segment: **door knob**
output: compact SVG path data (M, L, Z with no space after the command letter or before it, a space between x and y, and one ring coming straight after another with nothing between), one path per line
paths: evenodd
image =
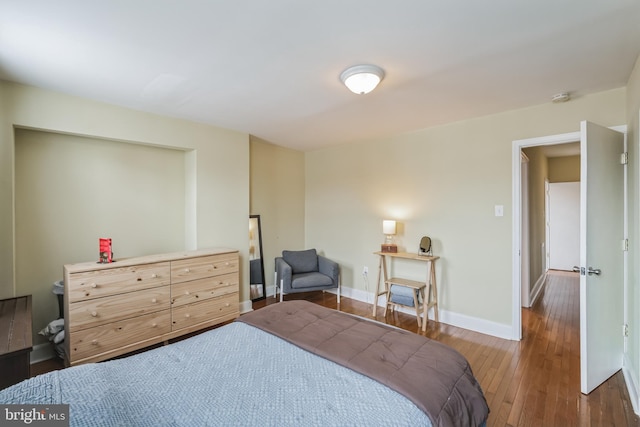
M578 272L579 274L580 270L580 267L578 266L573 266L572 271L574 272Z
M588 267L587 273L590 275L595 274L595 275L599 275L601 274L601 270L596 268L597 269L591 268L593 267Z

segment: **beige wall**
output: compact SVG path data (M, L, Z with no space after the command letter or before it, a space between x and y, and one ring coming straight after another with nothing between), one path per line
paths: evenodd
M547 250L546 243L545 208L546 204L545 185L545 180L549 178L549 165L547 157L544 154L544 148L540 147L531 147L522 149L529 159L529 174L528 183L529 187L528 191L529 197L529 265L530 279L529 283L531 291L545 272L545 259Z
M98 259L98 237L109 237L113 239L116 259L126 257L173 251L185 247L185 151L31 130L15 129L15 271L18 294L33 294L33 325L45 325L58 316L58 310L51 311L51 286L53 279L62 280L62 264Z
M580 181L580 155L575 156L555 157L548 158L549 182L553 183L558 182L576 182Z
M304 153L294 150L282 148L251 135L250 144L250 176L250 213L261 215L264 257L265 281L267 286L273 286L274 259L286 249L296 250L305 248L304 241L304 210L305 192Z
M511 327L512 318L512 208L512 140L578 131L580 120L588 120L607 126L625 124L625 89L621 88L575 99L565 104L547 104L475 119L398 136L311 152L306 154L306 247L316 247L342 264L343 285L362 290L369 284L370 292L375 282L375 267L378 261L373 254L383 240L381 225L383 218L400 220L402 232L397 237L401 246L414 252L422 234L433 237L435 254L442 256L438 266L441 310L489 322L498 326ZM417 267L405 266L406 273L418 277L422 274ZM504 205L504 217L494 217L494 205ZM367 282L361 274L364 265L371 271Z
M162 147L185 150L185 188L186 195L184 221L185 239L177 250L219 246L240 249L242 261L241 282L241 301L248 297L248 249L247 220L249 213L249 135L201 124L144 113L15 84L0 81L0 155L0 290L0 298L26 293L25 285L15 280L14 266L24 260L15 258L14 243L14 127L25 128ZM139 249L116 243L115 248L119 253L132 255ZM87 249L86 260L95 259L95 249ZM58 279L57 275L41 284L49 290L52 282ZM158 244L158 252L168 248ZM33 325L37 328L45 325ZM88 248L96 242L92 241Z
M628 257L628 292L626 304L629 327L628 352L625 358L625 367L631 375L637 394L640 383L640 250L640 170L638 166L640 161L640 125L639 121L640 107L640 57L638 57L633 71L628 82L626 96L626 105L628 132L627 136L629 157L628 176L628 191L629 197L628 201L629 235L630 243Z

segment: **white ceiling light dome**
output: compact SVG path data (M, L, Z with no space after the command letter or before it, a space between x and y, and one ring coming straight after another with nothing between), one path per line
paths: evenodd
M340 79L348 89L357 94L365 94L374 90L383 78L385 74L383 69L375 65L365 64L367 65L358 65L350 67L343 71L340 75Z

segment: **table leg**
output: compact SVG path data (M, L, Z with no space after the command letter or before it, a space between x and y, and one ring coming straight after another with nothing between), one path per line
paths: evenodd
M378 304L378 300L380 293L380 284L382 273L382 268L384 260L384 256L380 256L379 264L378 269L378 274L376 284L374 301L373 310L373 316L375 320L377 309Z
M419 300L418 296L421 290L417 290L413 289L412 291L413 295L414 305L416 312L416 316L418 327L419 329L421 326L421 315L419 309Z
M438 300L437 289L435 269L435 261L430 262L430 277L432 285L433 300L434 312L434 317L436 322L439 322L439 315Z
M423 313L424 319L422 326L422 332L426 331L429 307L434 307L434 320L439 323L439 316L436 278L435 271L435 261L429 261L429 270L426 287L426 293L424 301L423 309Z

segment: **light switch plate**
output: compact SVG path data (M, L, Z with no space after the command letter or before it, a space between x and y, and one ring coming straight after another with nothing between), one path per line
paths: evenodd
M502 217L504 214L504 206L502 205L495 205L494 210L495 208L495 216L498 217Z

